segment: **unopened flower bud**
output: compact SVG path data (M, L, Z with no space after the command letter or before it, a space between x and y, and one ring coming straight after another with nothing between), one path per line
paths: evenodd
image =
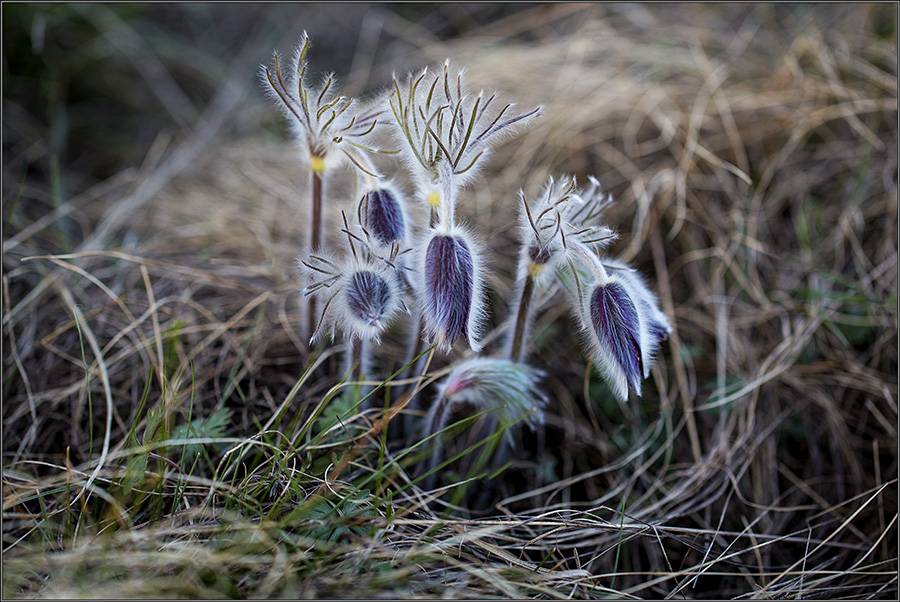
M349 277L345 292L347 305L352 316L368 326L377 326L384 318L390 305L391 293L390 287L385 279L375 273L363 270L354 273Z
M475 357L457 364L440 384L437 396L425 419L425 432L426 436L435 435L451 426L451 418L458 412L471 415L485 413L481 420L470 427L483 438L501 429L502 438L492 462L496 464L502 461L515 446L513 433L524 425L534 429L543 423L542 409L548 401L538 385L543 373L525 364L498 358ZM428 464L428 470L434 469L447 454L440 444L432 454ZM437 481L437 475L433 475L424 482L427 489Z
M617 396L623 399L627 398L627 387L631 387L636 393L640 394L640 383L643 370L640 342L640 326L638 312L624 286L616 282L611 282L596 287L590 297L590 321L598 344L600 367L610 380Z
M660 310L657 298L650 290L642 277L637 272L621 262L613 260L609 260L606 265L616 270L616 277L627 289L630 296L633 300L640 316L641 328L641 347L645 378L649 376L649 370L660 343L667 339L672 330L671 326L666 315Z
M471 241L461 229L455 227L447 231L438 231L432 235L425 248L423 263L424 285L422 289L424 315L430 336L443 350L448 350L459 336L463 336L474 351L481 347L476 339L481 310L481 290L483 278L480 258Z
M368 191L363 200L363 208L365 212L365 227L380 244L387 245L404 240L406 233L406 221L403 208L398 194L389 188L385 187Z

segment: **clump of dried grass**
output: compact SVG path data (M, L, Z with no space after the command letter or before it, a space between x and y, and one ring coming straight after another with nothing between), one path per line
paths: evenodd
M548 367L546 428L524 443L523 456L497 478L492 512L454 508L414 484L413 467L426 448L389 445L379 410L335 412L340 403L338 348L313 358L297 335L299 292L290 269L303 237L302 186L293 151L261 139L202 146L189 163L148 160L146 169L99 186L68 205L90 241L107 223L114 242L85 247L80 255L27 260L55 249L50 220L36 227L14 221L5 245L4 330L8 349L4 393L4 596L85 596L158 597L340 597L352 594L398 597L892 597L897 595L897 156L896 28L886 39L876 36L882 5L778 7L546 5L486 30L499 41L423 45L415 66L453 56L476 85L499 88L525 106L543 103L548 120L493 157L488 187L472 191L468 211L493 224L495 306L502 308L515 261L511 216L517 187L536 191L548 169L596 175L618 201L612 221L632 236L613 253L651 274L674 329L641 403L612 406L582 361L562 308L546 307L536 320L534 355ZM146 411L155 409L167 430L226 408L233 412L225 433L199 429L200 456L186 458L175 443L153 439ZM382 358L385 371L402 367L402 352ZM115 215L115 200L132 199L134 212ZM135 457L149 457L146 474L133 470Z

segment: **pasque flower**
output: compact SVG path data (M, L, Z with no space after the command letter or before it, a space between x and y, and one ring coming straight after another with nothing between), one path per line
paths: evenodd
M672 330L671 326L667 317L661 310L656 295L651 292L645 280L639 273L622 262L615 260L608 260L604 263L608 269L613 270L616 276L624 285L635 304L643 325L647 328L641 331L643 337L641 345L645 378L649 376L649 369L652 365L654 356L659 344L667 339Z
M383 332L401 310L406 310L401 284L395 244L391 256L381 255L367 240L361 227L358 234L347 227L344 231L348 237L349 254L339 258L328 259L315 254L300 264L309 272L308 277L313 283L305 288L305 294L325 297L325 302L313 336L314 340L322 336L329 329L333 338L335 328L340 329L346 338L351 340L359 339L377 342Z
M603 194L597 180L590 176L589 185L585 190L577 190L575 177L564 177L558 182L551 176L538 197L530 203L520 190L520 248L515 300L506 347L507 357L512 360L522 360L527 350L526 340L534 311L533 300L539 289L546 286L556 275L559 267L573 262L573 257L608 245L616 236L612 230L599 222L602 212L610 202L608 195Z
M365 230L379 245L389 246L395 243L402 243L407 238L408 222L403 197L394 186L384 183L366 192L361 199L358 209L358 219Z
M501 441L494 453L494 464L499 463L514 446L513 432L523 426L534 428L542 424L543 420L542 408L546 405L547 399L538 386L543 373L525 364L498 358L475 357L457 364L439 385L436 398L428 412L425 421L425 436L439 433L448 427L453 416L467 413L472 416L481 413L485 414L480 423L479 435L485 437L502 430ZM433 453L427 466L428 470L434 469L439 463L443 454L442 445L438 445ZM428 488L435 482L437 475L432 475L424 484Z
M260 74L263 87L288 119L302 156L311 173L310 216L307 229L307 249L310 256L319 253L323 240L324 203L327 178L332 166L348 161L372 178L377 175L366 153L360 153L359 149L372 150L364 143L376 126L378 117L384 110L380 108L369 109L361 108L352 98L338 95L335 77L329 74L319 86L312 86L306 77L307 63L306 56L310 46L310 41L305 31L293 54L286 75L282 72L279 54L274 52L272 66L260 65ZM310 296L307 305L308 335L313 336L317 329L315 321L318 310L315 296Z
M593 254L589 262L595 279L588 288L588 292L577 299L577 310L586 329L598 368L610 385L615 395L623 401L627 399L629 387L640 396L642 378L648 377L659 343L666 338L671 331L671 327L664 313L659 309L656 298L636 272L621 262L608 260L603 262Z
M483 262L480 249L470 235L460 226L448 228L441 227L431 231L423 244L419 270L422 280L417 289L420 295L422 313L427 336L443 350L448 351L461 335L473 350L480 350L479 332L483 309Z
M538 387L542 372L525 364L497 358L475 357L456 364L439 386L436 399L429 412L426 421L428 433L438 432L447 426L446 420L453 405L470 404L477 412L488 411L494 413L501 426L508 427L520 423L535 427L543 422L542 409L548 400Z

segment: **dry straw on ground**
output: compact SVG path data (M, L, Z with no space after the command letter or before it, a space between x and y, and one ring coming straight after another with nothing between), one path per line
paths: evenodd
M564 306L547 305L536 323L532 360L548 373L545 429L522 442L522 455L494 480L489 510L458 509L413 485L415 449L384 444L380 409L345 417L319 438L337 399L341 347L326 347L315 364L298 332L300 292L292 268L304 235L303 181L293 148L270 137L222 140L216 127L241 107L226 85L189 140L159 140L141 166L93 187L45 217L28 223L13 209L4 235L3 588L4 597L483 597L892 598L897 596L897 8L889 5L534 5L469 37L438 44L406 34L418 53L346 78L386 85L390 74L452 58L476 85L498 90L524 107L544 104L543 122L499 150L461 210L492 244L494 315L505 316L515 258L513 219L517 188L533 195L549 173L593 174L617 200L609 220L623 235L613 254L638 266L657 290L674 329L641 399L624 406L609 403L585 364ZM178 446L152 439L153 415L170 431L194 419L201 456L187 463ZM60 254L56 222L65 213L83 241L69 254ZM400 368L403 336L395 333L378 364ZM28 181L17 193L41 201L46 188ZM229 418L222 428L196 419Z

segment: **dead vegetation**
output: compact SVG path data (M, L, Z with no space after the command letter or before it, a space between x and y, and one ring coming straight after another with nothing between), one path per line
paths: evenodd
M379 409L355 413L342 395L340 345L309 350L298 334L300 294L292 267L304 233L303 181L294 149L272 137L224 138L219 127L247 101L265 107L262 95L235 96L224 85L188 139L158 139L139 168L119 173L36 218L28 204L53 207L52 189L15 173L5 162L3 465L3 597L242 597L771 598L890 599L897 596L897 7L874 5L535 5L468 36L437 44L393 25L418 52L346 77L385 86L390 73L454 58L476 86L498 89L525 107L544 104L542 123L496 152L479 188L469 191L461 210L491 225L493 307L504 316L515 258L511 217L518 187L533 195L548 173L594 174L616 199L610 224L627 234L613 254L639 267L656 289L674 328L641 398L619 406L587 367L563 305L545 305L534 329L532 360L548 372L546 426L522 442L521 455L492 481L487 509L455 507L452 492L422 490L414 467L427 455L426 445L390 440ZM376 358L386 377L403 366L403 335L398 331Z

